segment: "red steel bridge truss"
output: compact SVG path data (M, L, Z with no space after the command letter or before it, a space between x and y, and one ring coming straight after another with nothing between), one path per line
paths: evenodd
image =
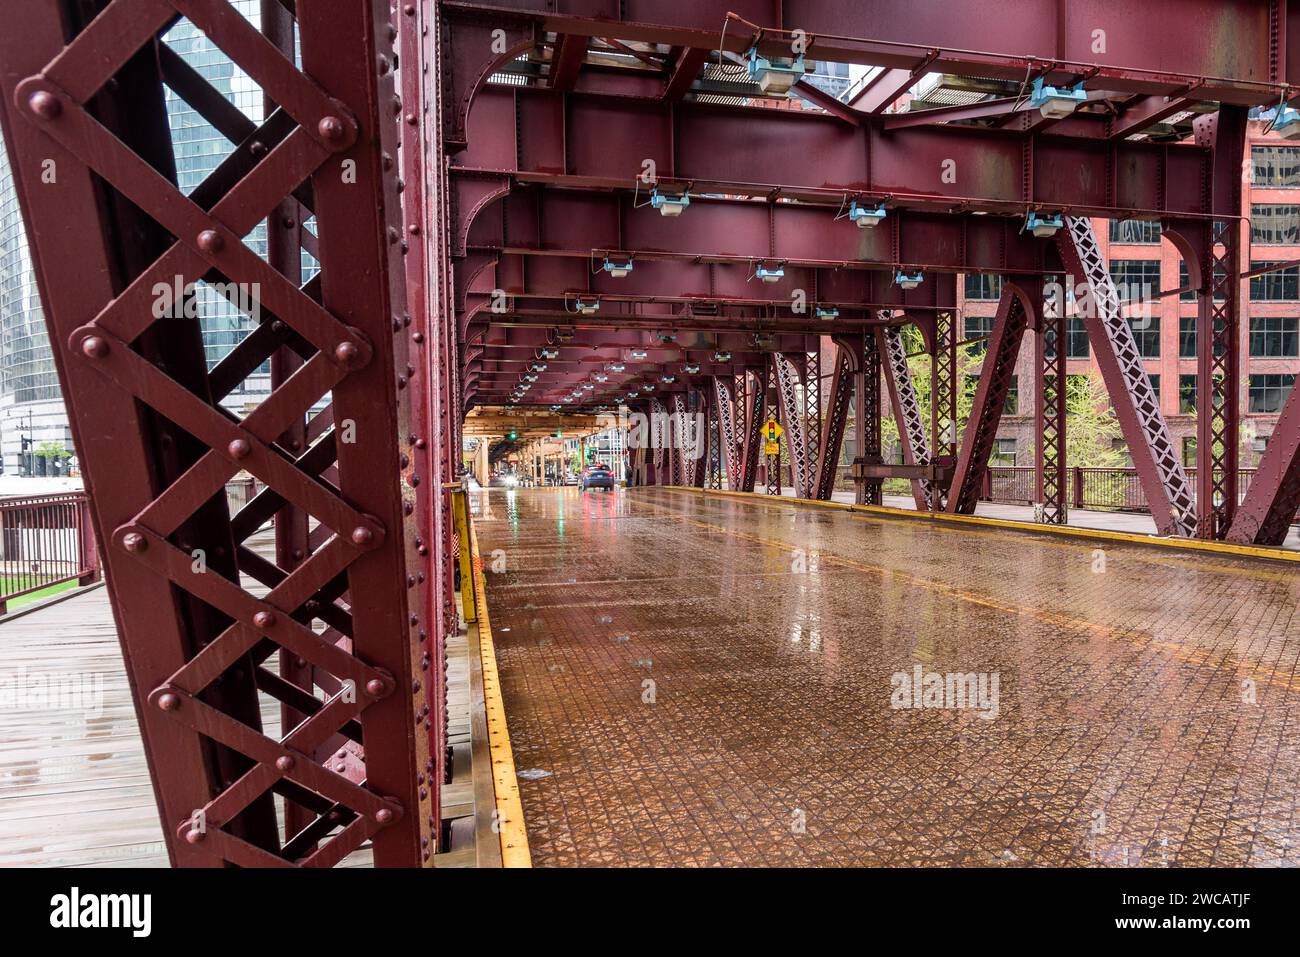
M864 501L878 503L885 474L912 478L919 509L973 511L1021 343L1033 336L1037 358L1038 484L1045 522L1065 521L1064 312L1045 306L1044 279L1086 284L1095 304L1084 323L1161 533L1276 545L1300 501L1300 390L1294 390L1248 494L1238 503L1236 453L1242 383L1237 346L1244 236L1239 199L1247 109L1285 103L1300 72L1300 4L1277 0L927 2L923 0L515 0L507 3L263 0L257 27L223 0L13 0L0 41L3 129L34 254L49 333L84 472L171 858L177 866L332 866L369 841L377 865L428 865L440 845L439 792L446 773L444 640L456 627L449 490L459 479L462 417L472 407L553 406L566 412L625 406L677 440L631 451L633 482L754 489L768 414L782 422L797 494L828 499L851 420ZM1191 484L1176 455L1088 221L1091 216L1158 219L1181 252L1200 302L1199 446L1214 460ZM229 355L209 368L197 319L156 310L156 286L178 282L258 289L258 324ZM997 273L1006 279L968 423L956 430L957 273ZM880 67L842 101L799 79L794 110L752 83L746 57L789 57L797 41L812 60ZM185 17L262 89L266 119L255 124L159 39ZM230 141L230 153L188 194L178 187L164 88L184 100ZM1012 92L967 106L898 114L885 110L928 72L979 79ZM1031 83L1088 90L1074 114L1052 119L1026 105ZM237 413L224 400L269 362L273 391L257 408ZM928 416L918 401L906 350L912 325L931 363ZM894 406L906 467L881 463L882 394ZM223 485L245 469L263 490L232 513ZM880 225L861 230L843 214L851 204L887 209ZM1052 239L1023 230L1028 212L1064 217ZM255 552L249 538L275 517L274 560ZM267 735L259 714L267 698L282 710L283 737ZM1149 135L1164 120L1191 123L1188 136ZM687 196L679 216L662 216L654 203ZM245 242L265 222L265 257ZM914 289L895 282L898 272L925 276ZM822 371L820 337L837 345Z

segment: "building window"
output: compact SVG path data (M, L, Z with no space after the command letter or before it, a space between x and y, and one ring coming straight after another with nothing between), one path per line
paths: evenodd
M1090 346L1086 328L1082 319L1075 316L1067 317L1067 332L1066 359L1087 359L1090 355Z
M973 342L968 346L972 356L982 356L987 350L988 344L987 337L991 335L995 317L991 316L977 316L967 315L964 320L965 340L983 339L985 341Z
M1110 273L1121 303L1136 302L1151 298L1160 291L1160 264L1159 260L1145 259L1136 260L1126 259L1111 259L1110 264Z
M1251 204L1251 243L1263 245L1289 245L1300 244L1300 206L1288 204Z
M1257 187L1278 188L1300 188L1300 147L1259 145L1252 147L1252 185Z
M1197 374L1179 374L1179 414L1195 414Z
M1190 285L1190 281L1186 261L1180 261L1179 274L1179 288L1184 289ZM1193 290L1180 294L1180 302L1197 302L1197 290ZM1214 271L1215 282L1217 283L1225 277L1225 270L1221 267L1216 267ZM1217 287L1214 293L1214 302L1225 302L1225 296Z
M1188 436L1183 438L1182 443L1182 451L1183 463L1185 467L1196 467L1196 452L1197 442L1195 437Z
M1110 242L1126 244L1159 244L1161 237L1161 226L1159 221L1135 220L1110 220Z
M1156 374L1148 373L1148 377L1157 403L1159 403L1160 397L1160 375Z
M1250 301L1293 301L1300 300L1300 268L1295 266L1251 277L1250 282ZM1279 264L1271 262L1251 261L1250 268L1251 272Z
M1010 384L1007 393L1003 411L1007 415L1019 415L1019 409L1018 376L1012 375L1010 379Z
M996 301L1000 298L1002 283L1002 277L998 274L966 274L965 279L965 296L966 300L985 301Z
M1139 353L1143 358L1158 358L1160 354L1160 316L1143 316L1141 317L1130 317L1128 321Z
M1298 324L1300 320L1294 316L1251 316L1250 321L1250 356L1260 358L1276 358L1295 357L1300 354L1298 347Z
M1266 451L1271 435L1256 435L1252 440L1251 446L1253 451L1261 454Z
M1249 413L1280 413L1295 382L1296 376L1293 372L1289 374L1253 374L1249 376Z
M1014 466L1016 461L1016 438L996 438L996 445L991 457L991 465L1006 467Z
M1179 358L1197 358L1197 328L1198 318L1194 316L1184 316L1179 318Z

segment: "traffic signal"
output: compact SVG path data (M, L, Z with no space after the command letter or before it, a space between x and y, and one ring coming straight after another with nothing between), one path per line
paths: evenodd
M517 431L511 430L508 434L508 439L512 441L516 440L518 436Z

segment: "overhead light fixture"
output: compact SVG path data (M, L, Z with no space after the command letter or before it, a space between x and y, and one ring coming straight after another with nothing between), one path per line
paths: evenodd
M660 376L660 381L666 384L670 384L676 381L676 376L669 374L665 374Z
M783 57L766 58L759 55L756 46L749 50L748 72L751 79L765 95L781 97L786 97L794 84L804 75L805 69L804 59L802 55L793 58Z
M838 318L840 313L837 307L831 306L819 306L815 307L815 318L827 320L832 320Z
M642 360L648 358L648 354L645 350L634 349L629 352L630 357L633 359Z
M1040 77L1034 80L1030 101L1030 106L1038 109L1043 117L1049 119L1061 119L1072 114L1079 105L1087 101L1087 95L1083 88L1082 81L1073 87L1056 87L1045 85L1044 78Z
M590 383L583 383L579 388L583 391L588 392L594 390L594 384Z
M633 262L631 257L613 258L606 256L603 261L602 269L614 278L623 278L630 274L633 269Z
M651 383L647 383L640 386L640 391L644 393L648 393L654 391L655 386Z
M625 371L625 364L621 362L609 362L606 367L609 371L616 372L621 372Z
M883 204L873 208L862 206L855 202L851 202L849 210L848 217L858 228L867 228L876 226L886 218L886 210Z
M722 363L730 362L732 357L731 353L727 351L716 351L713 355L713 362Z
M778 264L773 267L769 267L764 264L759 264L755 271L755 276L765 283L775 283L785 277L783 264Z
M530 369L535 372L545 371L548 365L544 362L535 362L531 364Z
M603 383L608 381L609 375L602 373L596 373L592 375L594 379L597 382Z
M600 303L598 299L585 299L579 296L575 301L575 308L578 313L585 315L591 315L596 313L599 309Z
M895 283L905 290L911 290L917 288L923 281L923 273L919 272L908 274L900 270L895 273L894 279Z
M690 202L689 191L684 191L679 194L669 194L660 192L657 186L651 190L650 205L666 217L678 217Z
M1024 228L1032 233L1037 238L1051 238L1064 226L1063 217L1060 213L1054 214L1040 215L1032 211L1026 215Z
M691 375L700 373L700 368L699 364L689 363L683 365L682 370L685 374Z
M1283 104L1279 110L1271 129L1285 139L1290 140L1300 139L1300 111L1288 105Z
M561 400L567 404L571 404L574 400L572 396L566 396Z
M538 375L534 373L526 373L523 378L526 381L531 383L537 381Z
M553 404L549 407L551 412L556 412L560 411L561 406L557 404Z
M550 360L558 359L559 355L559 350L556 348L547 346L540 349L540 354L542 358Z

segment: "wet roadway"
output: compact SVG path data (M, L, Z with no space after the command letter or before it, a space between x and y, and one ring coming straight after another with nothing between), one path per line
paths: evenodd
M571 489L492 490L478 496L476 520L507 715L534 865L1233 866L1300 862L1300 676L1300 577L1294 565L1114 543L1006 530L957 526L660 489L581 493Z

